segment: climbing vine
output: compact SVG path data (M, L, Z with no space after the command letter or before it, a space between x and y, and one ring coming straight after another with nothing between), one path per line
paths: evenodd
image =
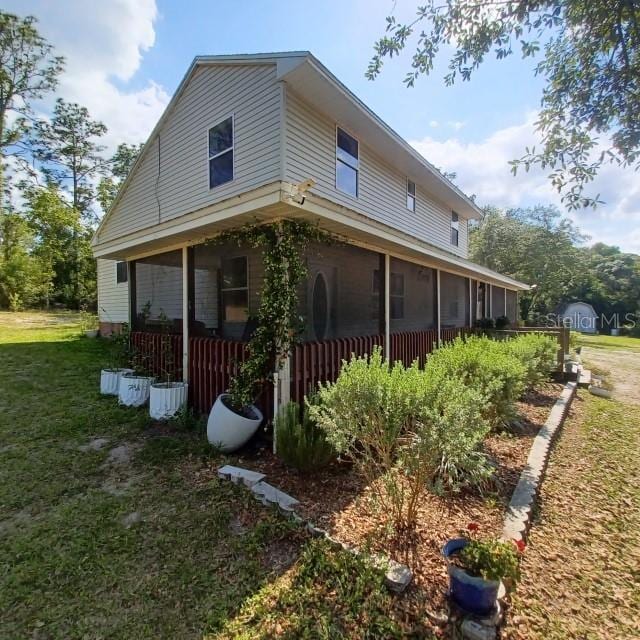
M233 408L239 411L253 402L261 385L269 380L273 371L282 367L303 326L303 319L298 314L299 286L308 274L303 252L311 241L329 243L336 241L332 235L307 222L290 220L283 220L267 224L251 224L221 233L209 242L217 244L234 242L241 246L249 245L254 248L262 248L265 272L260 305L256 315L257 325L248 345L249 356L240 366L238 373L231 382L229 391Z

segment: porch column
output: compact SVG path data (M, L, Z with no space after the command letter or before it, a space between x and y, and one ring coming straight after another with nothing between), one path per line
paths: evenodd
M489 309L488 317L494 318L493 317L493 306L492 301L493 303L492 297L493 299L492 292L492 284L487 284L488 290L488 311Z
M136 265L135 261L128 261L127 266L128 272L127 276L128 286L128 302L129 306L128 311L128 316L129 330L133 331L135 327L134 327L136 312L136 308L137 304L136 299Z
M436 298L437 316L437 339L438 347L442 346L441 345L441 286L440 269L436 269L436 280L437 294Z
M385 323L384 353L385 359L389 362L391 353L390 334L390 255L385 253L384 268L384 325Z
M190 267L189 262L189 248L185 245L182 249L182 292L183 296L182 305L182 315L183 319L182 324L183 333L182 358L183 381L188 383L189 373L189 329L190 307L189 303L190 295L190 282L189 273Z
M504 316L507 316L507 290L505 286L504 291Z
M473 280L470 278L468 278L469 298L469 327L472 327L474 323L474 319L473 314L474 316L473 299Z

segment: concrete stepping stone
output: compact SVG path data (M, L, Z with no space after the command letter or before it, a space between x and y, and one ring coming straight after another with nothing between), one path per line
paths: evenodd
M243 484L248 487L251 488L265 478L265 474L230 465L225 465L217 470L218 477L222 479L230 480L236 484Z
M269 484L263 481L259 481L251 487L251 491L255 494L256 498L266 505L269 504L276 504L283 510L293 510L294 507L299 504L299 501Z

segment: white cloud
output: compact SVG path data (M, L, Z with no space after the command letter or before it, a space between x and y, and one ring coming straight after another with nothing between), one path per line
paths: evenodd
M468 142L456 137L443 141L437 141L429 136L410 143L430 162L443 170L457 173L456 183L468 194L476 194L479 205L492 204L502 207L528 206L538 203L550 203L561 206L560 197L549 181L546 172L536 167L527 172L520 170L515 178L510 171L509 160L523 156L525 147L537 143L537 138L534 129L535 114L531 113L524 118L524 122L497 130L480 142ZM590 195L599 194L605 204L598 207L595 211L587 210L569 214L585 232L589 234L593 242L600 241L617 245L626 250L640 253L640 175L631 169L622 169L613 165L606 165L601 170L597 178L588 188Z
M432 120L429 122L429 126L433 128L437 128L439 126L439 122L436 120Z
M466 123L467 122L461 121L448 121L448 125L456 131L458 131L465 127Z
M167 104L170 97L162 87L149 80L142 87L126 88L139 68L143 54L153 46L155 41L154 23L158 15L155 0L111 0L107 2L68 0L62 3L45 0L6 0L3 7L20 15L33 14L39 19L38 30L54 45L56 53L66 57L66 69L62 76L55 96L87 106L93 118L103 121L110 129L104 141L111 151L120 142L140 142L145 140ZM48 100L42 108L50 108L52 100Z

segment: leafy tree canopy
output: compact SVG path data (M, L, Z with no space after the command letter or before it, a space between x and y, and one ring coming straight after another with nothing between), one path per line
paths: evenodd
M384 59L398 54L411 43L415 47L405 83L411 87L421 74L431 74L439 51L453 49L444 80L450 86L459 79L468 80L489 54L500 60L519 52L525 58L538 58L533 71L545 79L537 126L541 147L527 148L521 158L512 161L513 173L521 166L526 170L535 164L550 171L550 179L570 209L596 205L600 196L585 196L585 186L593 180L603 163L609 161L638 169L640 155L640 4L635 0L427 0L417 10L416 18L408 23L398 22L394 16L387 17L386 34L375 43L375 53L365 74L372 80L381 73Z

